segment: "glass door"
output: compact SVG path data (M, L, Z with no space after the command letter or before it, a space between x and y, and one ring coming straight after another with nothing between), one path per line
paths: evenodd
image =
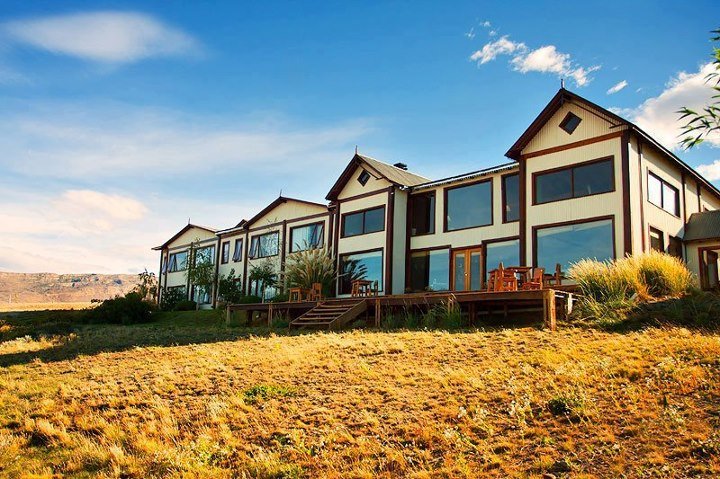
M453 282L451 289L457 291L477 291L481 289L482 285L482 248L479 247L452 251L452 278Z

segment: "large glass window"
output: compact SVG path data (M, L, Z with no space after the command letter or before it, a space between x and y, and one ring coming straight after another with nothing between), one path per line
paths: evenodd
M207 263L214 264L215 260L215 245L199 248L195 250L194 264L199 264Z
M519 251L520 244L519 239L505 241L499 242L486 243L485 248L485 253L486 257L485 262L485 270L484 272L486 281L488 276L487 272L497 268L501 262L504 267L513 266L517 266L520 264Z
M679 193L678 189L668 183L652 173L648 173L648 201L675 216L679 216L680 212L678 199Z
M350 294L352 291L352 281L357 280L365 280L377 282L378 291L382 291L383 287L383 255L382 250L368 252L345 254L340 257L340 294Z
M508 222L519 221L519 174L513 174L502 177L503 213L503 221Z
M560 226L540 228L535 231L536 259L535 264L549 271L554 269L556 264L560 264L563 271L567 271L570 264L586 258L602 261L614 259L614 242L613 223L611 219L599 220Z
M317 223L291 228L290 233L290 252L298 252L322 247L324 239L324 222Z
M233 256L233 262L238 262L242 261L243 239L241 238L235 240Z
M186 251L170 254L168 262L167 271L172 272L183 271L187 269L187 264L188 252Z
M450 188L446 189L446 230L451 231L474 227L483 226L492 224L492 181L489 180L465 186Z
M274 256L278 254L279 250L279 233L277 231L255 236L251 238L251 242L249 254L249 258L253 259Z
M538 173L534 175L534 203L538 204L572 198L576 198L614 191L614 181L613 158L602 160L578 165L544 173Z
M411 225L411 235L414 236L427 234L431 234L435 232L435 192L429 193L412 195L410 199Z
M356 236L358 235L382 231L384 230L385 214L385 206L375 208L353 213L345 214L342 219L342 237Z
M410 286L413 292L430 291L444 291L449 289L449 265L450 253L449 249L412 252L410 260Z

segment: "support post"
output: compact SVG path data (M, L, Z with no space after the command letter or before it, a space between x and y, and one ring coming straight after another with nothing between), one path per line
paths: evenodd
M379 329L381 322L381 307L380 302L376 297L375 302L375 327Z
M267 320L268 322L268 328L270 328L272 327L273 315L274 314L273 307L273 303L270 303L268 307L268 316Z
M556 315L555 292L553 289L544 289L543 292L543 318L545 327L552 331L556 331Z

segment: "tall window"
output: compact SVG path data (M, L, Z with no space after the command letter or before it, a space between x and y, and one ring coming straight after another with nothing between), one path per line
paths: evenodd
M410 195L411 229L411 235L415 236L427 234L431 234L435 232L435 192L429 193Z
M350 294L352 291L352 281L357 280L365 280L377 282L377 287L380 292L383 288L383 254L382 250L378 250L369 252L345 254L340 257L340 294Z
M450 188L446 188L445 215L446 219L445 230L450 231L458 230L475 227L484 226L492 224L492 180L485 180L483 181L469 185Z
M441 249L437 250L411 252L410 265L410 286L413 292L430 291L445 291L449 289L449 261L450 253L449 249Z
M505 241L499 242L486 243L485 248L485 265L484 272L486 281L488 276L488 271L498 268L499 264L502 263L504 267L520 265L519 250L520 243L519 239Z
M648 173L648 201L675 216L679 216L680 214L678 197L679 193L678 189L659 177L652 173Z
M556 264L560 264L562 269L566 272L571 264L585 258L602 261L614 259L614 235L612 218L557 226L537 228L535 232L535 241L536 253L535 264L548 270L553 270Z
M242 261L243 240L244 239L240 238L235 240L234 246L233 259L232 257L233 262L238 262Z
M614 191L614 176L613 157L605 159L597 160L555 170L534 174L534 203L538 204L551 202L565 199L576 198Z
M264 284L260 281L254 279L250 281L250 294L261 298L264 300L272 299L277 295L279 291L277 285L277 275L273 275L273 280L274 284L271 286Z
M172 272L183 271L187 269L187 264L188 252L186 251L170 254L168 262L167 271Z
M354 236L376 232L383 231L385 226L385 207L381 206L375 208L343 215L342 222L342 237Z
M221 256L221 264L225 264L229 262L230 254L230 241L227 241L222 243Z
M649 231L650 245L651 249L662 252L664 252L664 236L663 232L650 226Z
M322 222L291 228L290 233L290 252L298 252L322 247L324 239L324 223Z
M502 177L503 213L503 222L511 222L519 220L519 174L510 174Z
M193 296L193 301L199 304L211 304L211 288L207 288L202 286L193 286L192 290Z
M195 250L194 264L203 263L207 263L214 264L215 260L215 245L199 248Z
M279 233L276 231L252 237L249 254L249 258L253 259L274 256L278 255L279 249Z

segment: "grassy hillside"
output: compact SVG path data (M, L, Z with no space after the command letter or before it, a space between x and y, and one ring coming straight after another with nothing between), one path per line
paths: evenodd
M0 477L258 477L262 478L333 477L543 477L718 477L720 469L720 336L671 328L619 334L564 328L555 333L531 329L447 333L433 331L316 333L296 335L257 329L225 328L216 312L175 313L154 324L128 327L74 326L75 312L3 316L0 325L0 427ZM25 336L39 331L55 337Z

